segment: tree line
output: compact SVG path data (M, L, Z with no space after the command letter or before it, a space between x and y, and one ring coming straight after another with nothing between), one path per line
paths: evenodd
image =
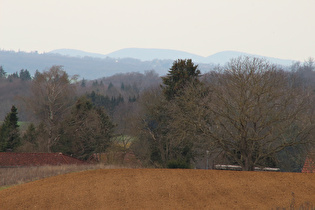
M237 164L244 170L252 171L256 167L270 167L283 166L287 164L293 164L286 170L296 170L300 167L308 149L313 147L314 141L314 79L314 64L312 58L303 65L297 64L298 68L294 71L284 71L280 67L273 65L262 59L245 57L231 60L225 67L220 67L203 75L198 70L198 66L193 64L191 60L181 60L175 61L167 76L163 77L163 84L159 87L146 92L141 97L141 109L138 122L139 131L138 135L139 139L136 151L146 160L158 167L183 167L190 168L198 158L214 154L219 158L218 163ZM285 162L284 157L290 157L292 163Z
M190 60L176 60L166 76L162 77L162 82L156 82L142 89L124 82L104 85L105 78L97 82L93 81L87 90L85 80L77 81L77 76L71 77L59 66L53 66L49 70L36 74L30 82L30 93L21 99L32 115L33 119L24 132L20 135L16 107L12 105L11 112L7 114L0 128L0 151L23 151L62 152L85 160L95 153L103 153L110 150L115 144L122 145L124 152L131 149L143 164L157 167L182 168L196 167L198 161L210 155L216 156L219 162L240 165L243 170L252 170L256 167L269 167L289 165L287 170L298 170L302 159L307 153L307 148L312 148L314 136L314 114L315 72L313 60L309 59L305 64L297 63L293 64L289 72L262 59L246 57L232 59L225 67L219 67L202 75L197 65ZM145 79L158 78L153 72L147 72ZM287 160L294 155L292 163ZM144 85L147 81L141 81Z

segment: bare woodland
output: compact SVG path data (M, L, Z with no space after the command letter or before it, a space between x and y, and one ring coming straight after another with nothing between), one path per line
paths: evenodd
M148 71L144 74L136 73L119 74L114 76L92 81L82 80L77 82L77 77L70 77L61 66L55 66L41 73L37 72L31 80L22 82L18 77L9 82L6 76L2 76L0 83L1 87L22 86L29 92L18 100L9 95L6 98L13 102L18 101L23 121L27 121L29 126L20 130L21 145L11 150L16 151L61 152L87 160L93 153L104 153L113 150L126 153L132 151L145 166L190 168L196 167L198 160L205 158L207 150L210 154L221 154L218 161L241 166L243 170L254 170L254 167L282 167L284 158L291 161L294 166L285 170L299 170L302 159L314 146L314 117L315 69L313 58L303 63L295 63L290 68L285 70L262 59L247 57L241 57L232 60L224 66L215 68L204 74L199 71L198 66L190 60L176 60L167 75L161 78L153 71ZM1 102L1 112L7 107ZM289 157L286 152L291 152L295 157ZM2 98L8 93L0 92ZM2 138L3 142L8 141Z

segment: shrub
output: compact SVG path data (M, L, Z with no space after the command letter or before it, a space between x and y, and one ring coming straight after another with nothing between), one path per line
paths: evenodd
M171 168L175 169L173 168L189 169L191 168L190 164L185 161L181 160L171 160L167 162L167 168Z

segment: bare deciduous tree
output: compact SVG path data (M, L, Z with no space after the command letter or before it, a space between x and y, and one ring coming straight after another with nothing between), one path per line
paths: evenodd
M56 143L58 139L58 135L56 130L58 124L69 110L69 109L74 102L73 100L75 91L74 86L70 83L77 78L75 77L70 78L67 73L63 70L61 66L52 66L49 71L45 71L42 73L37 73L32 83L31 88L31 95L25 100L28 107L32 110L34 115L46 126L48 132L47 147L47 151L50 152L52 146Z
M167 102L163 96L160 88L157 88L143 93L140 103L141 105L141 113L139 117L139 129L140 133L139 135L142 140L149 143L150 156L150 160L155 166L160 167L165 167L167 162L171 159L170 154L170 145L167 136L168 130L169 130L167 126L169 118L168 117Z
M274 66L261 59L244 57L232 60L223 72L214 74L215 81L212 85L211 104L210 109L213 115L213 124L208 131L212 139L245 170L254 170L254 166L259 166L267 158L289 146L297 144L307 143L309 134L312 128L310 114L312 104L307 90L294 86L295 80L290 74L280 71Z
M202 138L207 138L211 145L224 151L227 155L241 166L243 170L254 170L254 166L264 166L266 160L278 152L289 146L300 144L308 143L310 139L309 135L314 127L314 114L312 110L313 105L312 101L311 93L304 87L296 85L296 78L291 74L278 69L264 60L256 58L241 57L233 60L222 70L210 73L207 84L208 88L205 95L192 94L182 101L182 115L179 109L176 116L180 118L176 121L189 124L183 127L190 127L191 131L191 135L202 136ZM195 103L191 103L189 97L194 98L198 97ZM186 128L184 132L190 131ZM187 110L190 106L191 111Z

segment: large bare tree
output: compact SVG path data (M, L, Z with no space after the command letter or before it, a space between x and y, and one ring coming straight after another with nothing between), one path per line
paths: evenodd
M245 170L254 170L254 166L260 166L269 157L289 146L306 143L308 142L308 135L313 127L311 121L313 120L311 110L312 104L309 92L305 89L295 85L295 78L288 73L278 70L276 67L261 59L245 57L232 60L222 72L218 73L214 73L214 81L212 85L211 104L210 109L213 114L213 124L208 132L213 140L231 157Z
M31 86L31 94L26 100L27 106L31 109L33 113L39 121L43 123L46 127L48 135L47 142L47 151L50 152L52 147L57 141L59 137L57 130L57 126L61 121L71 106L74 102L74 97L75 89L72 83L76 78L76 76L70 78L67 73L63 70L61 66L52 66L49 70L41 73L37 72Z
M219 148L235 162L239 164L243 170L254 170L254 167L259 166L263 167L267 159L287 147L299 144L307 144L310 140L309 135L314 127L314 117L311 93L307 88L297 85L296 79L292 74L280 70L275 66L270 64L264 60L256 58L241 57L230 61L227 66L220 70L210 73L206 85L208 88L204 94L192 94L187 90L185 95L181 98L182 108L176 110L177 121L181 128L188 127L191 131L190 136L196 135L195 139L207 139L209 147L215 148ZM178 133L186 136L189 130L185 128L185 132ZM192 99L196 102L191 103ZM197 101L195 97L199 97Z

